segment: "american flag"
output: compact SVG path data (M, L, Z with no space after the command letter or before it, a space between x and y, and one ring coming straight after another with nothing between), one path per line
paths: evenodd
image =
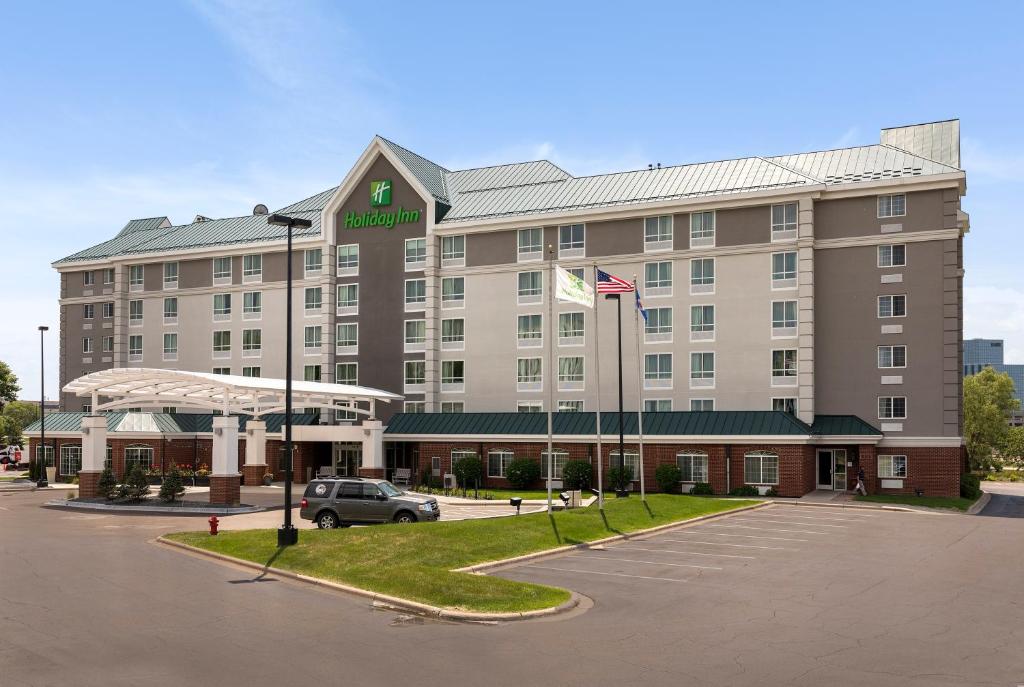
M634 288L633 284L627 281L609 274L599 269L597 271L597 293L602 294L616 294L633 292Z

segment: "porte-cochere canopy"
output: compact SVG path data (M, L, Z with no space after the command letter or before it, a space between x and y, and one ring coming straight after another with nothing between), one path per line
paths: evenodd
M91 397L93 411L148 405L187 407L221 411L225 414L242 413L258 417L270 413L282 413L285 408L285 380L148 368L113 368L82 376L67 384L62 391L84 397ZM306 381L292 381L292 407L311 408L337 408L344 405L348 411L375 417L375 403L402 400L402 396L370 387ZM368 404L368 409L357 407L358 403ZM100 397L112 399L99 404Z

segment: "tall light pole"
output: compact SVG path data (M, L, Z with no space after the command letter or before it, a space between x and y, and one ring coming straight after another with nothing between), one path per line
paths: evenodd
M44 333L49 330L47 326L39 326L38 329L40 333L40 384L40 443L39 452L41 457L37 457L37 467L39 471L37 477L37 488L44 488L48 487L48 481L46 476L45 411L45 364L44 341Z
M291 517L293 453L292 430L292 277L293 270L292 257L292 235L294 227L309 228L313 225L310 220L293 217L281 214L273 214L268 217L268 224L286 227L287 233L286 321L286 356L285 375L286 379L285 418L285 442L283 464L284 462L285 481L284 524L278 531L278 548L296 544L298 540L298 530L293 526Z

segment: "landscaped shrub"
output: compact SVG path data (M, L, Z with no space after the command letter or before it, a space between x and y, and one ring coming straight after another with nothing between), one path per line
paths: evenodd
M693 489L689 492L691 495L710 496L715 494L712 487L709 483L703 482L694 483Z
M563 467L563 476L562 480L564 488L570 490L586 490L590 488L592 469L589 461L583 460L570 460L565 463Z
M960 488L960 493L961 497L971 499L976 499L980 497L982 493L980 486L980 479L977 475L970 473L965 473L961 475Z
M623 468L615 467L611 467L607 472L607 484L614 489L626 489L632 480L633 474L632 466L624 466Z
M124 481L118 488L118 497L127 501L138 501L144 499L149 493L150 489L145 472L140 465L137 464L132 467Z
M540 466L537 461L527 458L516 458L509 463L506 470L506 478L513 487L517 489L525 489L529 487L540 479Z
M772 497L776 497L779 495L778 490L775 486L773 486L766 492L765 496Z
M760 496L757 487L750 485L743 485L733 489L729 492L730 496Z
M483 464L481 459L474 456L461 458L453 466L453 473L456 477L459 486L465 494L466 488L471 485L478 486L483 474Z
M101 474L97 484L97 495L105 499L111 500L117 496L117 481L115 475L110 467L105 467Z
M676 465L672 464L658 465L655 474L655 481L660 491L664 493L679 493L682 476L681 469Z
M159 491L159 497L161 500L169 503L174 501L185 493L185 489L181 475L176 466L172 466L171 470L165 475Z

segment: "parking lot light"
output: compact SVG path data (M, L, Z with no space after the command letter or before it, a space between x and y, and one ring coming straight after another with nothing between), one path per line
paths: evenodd
M40 333L40 382L41 386L40 399L39 403L40 407L40 437L38 455L36 462L38 471L37 479L37 488L44 488L48 487L48 483L46 474L45 433L45 382L44 384L45 370L44 335L48 328L47 326L39 326L38 329Z

